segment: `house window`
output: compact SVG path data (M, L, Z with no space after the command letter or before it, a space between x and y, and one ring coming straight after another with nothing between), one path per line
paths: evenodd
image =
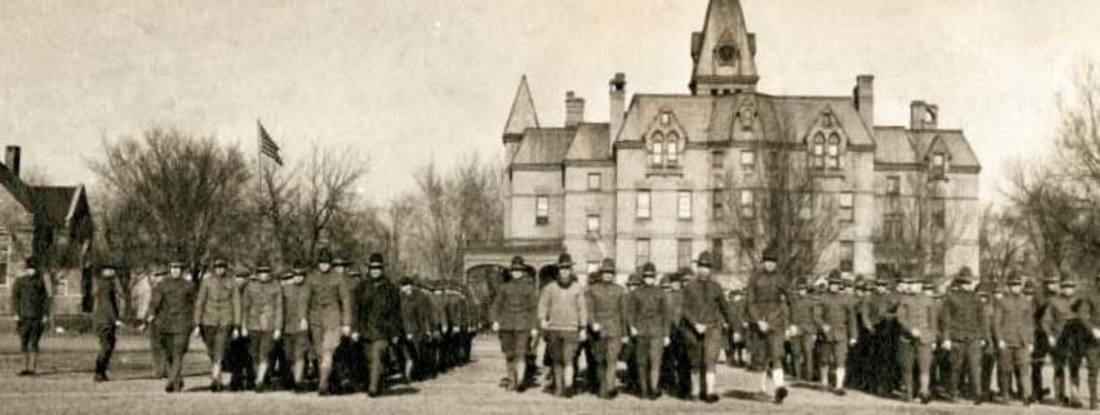
M666 156L667 164L671 166L676 166L679 160L678 159L679 152L678 146L678 136L674 133L670 133L668 140L666 144L666 150L667 154Z
M639 190L636 194L636 218L641 219L651 219L651 193L647 190Z
M813 205L813 198L811 194L800 194L798 198L799 207L799 218L802 220L811 220L813 217L814 206Z
M677 242L677 263L678 269L690 268L692 260L692 240L688 239L679 239Z
M839 248L839 266L840 270L850 272L853 270L854 256L854 241L841 241Z
M854 193L850 192L842 192L840 195L840 216L842 221L854 221Z
M0 285L7 285L9 282L9 263L11 251L11 243L12 239L9 234L4 233L0 235Z
M739 250L739 260L738 258L739 265L742 270L747 270L752 268L753 258L755 247L755 239L751 238L745 238L740 241Z
M663 164L664 144L664 137L662 133L657 132L652 135L651 160L651 165L657 166Z
M946 229L946 219L945 206L941 203L934 207L932 215L932 223L935 229L941 230Z
M754 207L755 202L754 199L754 194L752 190L745 189L740 191L739 204L741 217L750 218L754 217L755 210Z
M636 242L635 262L636 268L640 268L646 263L650 261L650 255L651 243L650 239L643 238L641 239L637 239Z
M901 215L894 213L889 213L883 216L883 236L886 241L899 241L903 236L903 231Z
M547 225L549 222L549 200L548 196L536 196L536 225Z
M600 232L600 216L597 214L589 214L587 217L587 232L591 234L596 234Z
M725 205L724 201L725 195L724 191L720 190L714 190L712 194L712 213L714 219L721 219L724 213Z
M742 150L740 158L741 160L741 165L746 168L750 168L754 167L755 163L755 153L751 150Z
M724 164L726 153L723 151L716 151L712 153L712 168L719 170L724 169Z
M887 183L886 194L894 196L900 194L900 178L897 176L888 176L887 179Z
M935 153L932 157L932 172L934 177L941 178L945 176L946 170L946 159L944 153Z
M834 133L829 136L826 161L826 167L830 169L840 169L840 139L838 135Z
M825 164L825 139L823 134L819 133L814 136L811 150L812 160L812 167L819 169L824 168Z
M717 238L712 240L711 247L711 251L713 263L713 269L716 271L724 271L724 260L723 256L724 250L724 242L721 238Z
M692 191L680 191L678 194L677 215L679 219L692 219Z
M599 173L589 173L587 183L587 189L591 191L599 191L601 188L602 175Z

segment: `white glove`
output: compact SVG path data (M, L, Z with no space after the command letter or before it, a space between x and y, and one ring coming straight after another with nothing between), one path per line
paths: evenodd
M533 338L537 337L538 333L538 331L537 329L534 329L530 330L530 337Z
M630 336L635 337L637 336L637 329L633 326L629 328L629 330Z
M853 346L857 343L858 339L854 337L849 340L849 345Z
M943 348L946 350L950 351L952 346L952 342L949 340L944 340L943 343Z
M241 336L244 337L248 337L249 333L249 330L246 328L242 328L241 331Z
M544 330L548 329L549 325L549 321L547 320L544 320L540 321L540 327ZM444 330L444 331L449 333L450 332L450 328L446 326L445 325Z
M911 331L911 335L914 337L919 339L921 335L921 333L919 329L914 329Z
M346 326L342 326L342 333L345 337L350 335L351 334L351 330L350 326L344 325Z
M694 327L696 332L701 333L701 334L706 332L707 328L707 326L702 324L695 324Z
M195 327L192 331L192 336L196 337L199 336L200 330L200 328L199 327Z
M822 332L828 334L831 330L831 326L827 325L823 325L822 328Z
M115 322L115 326L117 327L121 327L123 323L119 320L116 320Z
M273 338L274 340L278 340L280 339L282 334L281 330L277 329L273 331Z
M666 336L665 338L664 336L663 343L664 347L668 347L669 346L671 342L670 337Z
M733 341L737 343L741 342L742 341L742 337L740 333L734 333L733 336Z
M1002 340L998 342L998 348L1002 350L1007 348L1007 345L1005 341Z
M406 339L411 341L413 337L413 335L411 334L406 334Z
M770 327L767 322L761 320L757 322L757 325L760 331L765 333L769 332L770 328Z
M586 341L587 337L587 331L581 328L578 332L578 338L580 342L582 342Z
M621 339L622 343L625 344L629 344L630 338L627 336L623 336Z
M601 325L598 323L593 323L591 326L592 331L597 333L601 331Z
M1094 338L1099 339L1100 339L1100 329L1098 329L1094 328L1093 330L1092 328L1092 334Z
M497 332L500 330L500 326L498 322L493 322L491 328L491 329L493 332Z
M353 332L350 336L353 341L358 341L360 337L360 333L356 332Z
M299 325L301 330L303 331L307 331L309 328L308 322L306 319L302 319Z

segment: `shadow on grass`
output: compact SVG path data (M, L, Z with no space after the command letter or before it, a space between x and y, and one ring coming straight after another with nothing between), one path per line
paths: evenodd
M768 403L772 402L772 397L764 393L757 391L731 390L723 394L723 397L737 400L764 403Z

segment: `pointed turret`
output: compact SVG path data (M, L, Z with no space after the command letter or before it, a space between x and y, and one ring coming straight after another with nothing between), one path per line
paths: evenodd
M700 95L704 94L721 95L755 90L759 77L757 73L754 59L756 50L754 34L748 32L739 0L710 0L703 31L694 33L692 40L693 73L689 86L693 94Z
M504 141L507 143L511 137L517 139L521 138L526 129L539 127L538 119L534 104L528 85L526 76L524 74L519 84L504 131Z

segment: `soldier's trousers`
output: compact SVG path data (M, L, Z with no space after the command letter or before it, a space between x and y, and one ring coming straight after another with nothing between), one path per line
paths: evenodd
M1034 335L1034 349L1031 354L1031 377L1032 391L1038 396L1046 393L1043 380L1043 369L1046 358L1051 352L1053 345L1049 343L1049 338L1043 330L1036 328Z
M112 355L116 345L117 335L116 326L112 323L100 324L96 325L95 330L97 334L99 346L99 352L96 359L95 370L96 374L104 374L108 369Z
M206 348L207 354L211 362L215 362L220 363L224 361L230 342L230 335L232 328L228 326L214 326L204 325L200 327L200 334Z
M981 390L991 394L992 389L994 369L997 367L999 360L999 355L996 349L992 347L985 347L982 352L981 367ZM1001 390L1002 395L1005 391Z
M284 354L284 360L290 364L292 369L294 364L305 364L306 359L309 348L309 343L308 332L303 331L299 332L284 333L282 337L282 350Z
M746 331L746 345L750 355L750 371L756 371L765 370L769 363L765 335L754 328Z
M386 359L389 343L388 339L376 339L369 341L366 346L366 356L368 363L369 376L368 381L368 391L372 393L378 393L381 389L381 383L385 368Z
M270 364L272 352L274 345L273 333L270 331L250 331L249 352L253 369L256 370L260 364Z
M691 366L693 371L712 372L716 370L715 368L721 348L722 337L720 330L707 330L702 333L696 333L692 330L684 329L689 332L684 334L691 360Z
M800 333L799 335L789 339L792 351L793 359L794 376L799 379L809 381L813 380L813 375L815 368L814 349L815 351L815 336L807 333Z
M1000 393L1003 395L1008 396L1013 387L1012 382L1014 378L1017 382L1017 390L1020 394L1021 398L1026 399L1032 396L1030 371L1031 367L1030 354L1026 345L1019 345L1004 348L999 350L998 382Z
M403 338L395 347L402 372L411 362L412 366L412 373L405 373L406 377L411 377L407 381L420 380L425 372L421 355L423 349L420 337L416 336Z
M159 333L158 337L160 346L165 352L168 369L168 384L177 388L182 388L183 383L182 372L183 359L188 349L190 337L189 332L183 333Z
M968 378L970 387L970 391L973 399L980 399L985 391L982 390L981 379L981 360L983 356L982 350L982 346L978 340L971 340L969 341L953 341L952 348L949 356L951 367L951 376L948 391L952 396L956 396L959 390L959 386L963 375L964 363L968 371Z
M605 395L614 392L616 377L617 364L622 347L620 335L614 334L602 333L593 339L593 349L595 356L599 385L599 393Z
M915 396L914 377L920 379L919 392L923 394L931 394L930 386L933 355L933 349L931 344L925 343L910 339L902 339L899 349L899 357L903 387L906 394L911 399Z
M148 331L147 335L149 340L150 346L153 370L153 375L158 378L167 376L167 366L165 360L165 352L161 346L155 324L153 322L147 329Z
M674 396L683 397L690 393L691 382L690 379L690 362L687 355L682 336L676 327L671 332L671 341L669 347L665 348L662 364L664 367L662 379L665 389Z
M660 379L662 356L664 349L664 337L658 336L636 336L636 342L635 359L638 372L638 382L643 397L653 392L660 390Z
M40 316L33 318L28 318L20 319L17 323L17 329L20 339L20 348L23 353L33 352L36 353L39 351L39 343L45 328L45 324Z

